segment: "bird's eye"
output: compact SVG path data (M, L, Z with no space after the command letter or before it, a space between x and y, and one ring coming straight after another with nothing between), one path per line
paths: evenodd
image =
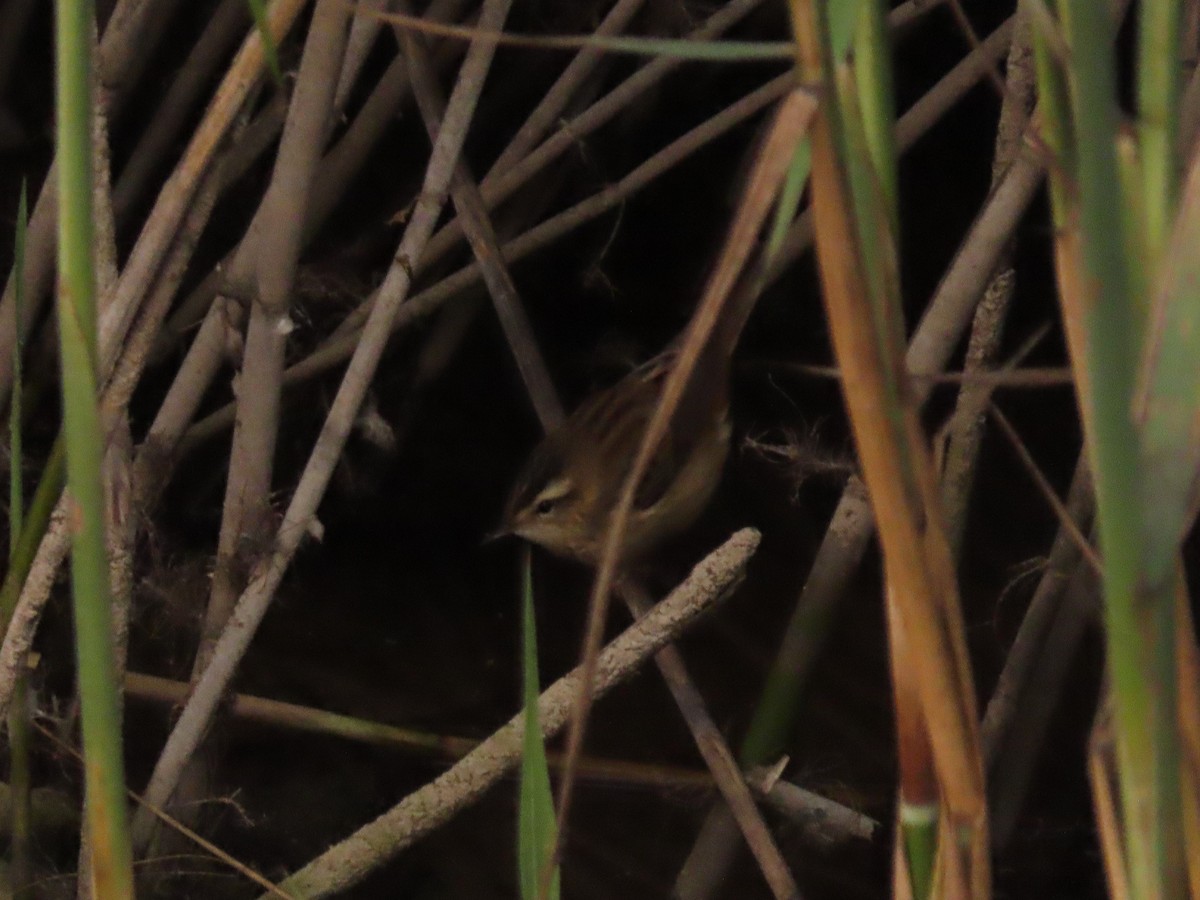
M554 508L555 504L555 500L550 498L544 498L537 502L534 508L534 512L540 516L544 516L550 513Z

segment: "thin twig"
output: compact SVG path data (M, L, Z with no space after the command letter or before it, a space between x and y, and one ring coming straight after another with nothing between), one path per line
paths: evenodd
M1074 385L1073 371L1068 367L1026 367L1022 368L991 370L932 372L909 372L908 377L915 382L925 382L935 385L978 385L990 388L1013 389L1040 389L1052 387L1068 387ZM842 376L837 366L770 360L754 361L750 367L757 371L790 373L823 379L840 380Z
M1023 466L1054 513L1059 525L1075 543L1081 554L1098 573L1102 571L1100 558L1090 543L1080 530L1067 508L1059 498L1022 441L1019 434L1009 420L995 404L989 404L988 410L999 426L1012 446Z
M461 40L488 39L502 45L538 49L581 50L590 49L614 53L625 53L659 58L663 56L728 63L754 63L766 60L790 61L793 55L792 44L785 42L765 42L729 41L721 42L722 52L698 43L693 45L688 41L633 37L607 38L590 35L579 36L563 35L525 35L506 32L490 32L485 29L432 22L416 16L393 12L372 14L395 25L431 36ZM739 52L729 52L735 47Z

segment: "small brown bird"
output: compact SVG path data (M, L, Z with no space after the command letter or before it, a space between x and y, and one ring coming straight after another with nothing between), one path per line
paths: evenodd
M514 484L497 535L517 535L558 555L594 565L601 553L609 521L676 356L674 344L609 387L591 396L537 446ZM730 446L729 381L732 351L753 303L752 293L744 288L733 296L688 382L680 404L639 488L621 551L622 563L637 562L666 539L686 529L702 513L718 484Z

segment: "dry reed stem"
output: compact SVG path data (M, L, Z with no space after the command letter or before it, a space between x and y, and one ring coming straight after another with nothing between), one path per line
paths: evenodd
M311 239L339 201L371 151L394 121L409 88L406 60L397 56L379 80L350 125L322 161L320 172L313 185L304 231L306 242ZM245 278L258 240L257 225L246 228L241 244L224 258L181 303L168 324L159 353L163 356L171 346L188 334L209 312L222 286ZM457 15L465 0L434 0L426 12L428 16L440 18ZM461 49L459 44L450 44L439 56L439 65L458 58L453 52ZM338 83L344 82L348 69L357 67L358 61L347 56ZM335 103L335 108L340 114L343 107ZM248 254L239 261L239 253ZM281 116L277 127L283 127Z
M342 68L337 78L332 104L334 109L344 109L351 90L358 81L368 57L382 29L382 25L372 13L386 7L390 0L360 0L352 11L344 54L346 63Z
M519 713L449 770L402 800L390 810L326 851L284 882L281 887L313 900L349 888L376 868L441 825L488 790L521 759L524 718ZM601 694L638 671L648 657L684 631L701 614L733 591L758 543L758 533L748 528L734 535L695 567L687 579L643 618L639 619L608 645L598 660L596 688ZM543 691L537 705L543 737L551 737L565 726L583 673L577 668Z
M209 172L215 149L230 129L238 109L244 101L263 62L261 40L255 31L244 43L179 164L163 190L117 283L99 301L99 352L102 382L106 384L118 362L125 336L168 257ZM7 710L13 685L66 550L64 503L61 499L39 548L0 651L0 709ZM277 41L288 28L299 10L299 0L278 0L271 8L269 28ZM124 408L128 395L116 406L110 405L118 395L117 391L105 397L106 421L112 422L112 409ZM139 30L123 18L126 28L113 32L119 37L141 34ZM3 324L0 320L0 346L4 341ZM157 327L157 323L142 315L142 321ZM38 204L45 198L54 199L44 190ZM116 36L109 47L122 45ZM0 394L5 389L0 375Z
M196 193L198 187L263 68L263 49L259 33L255 30L250 34L236 56L174 172L163 187L131 253L99 324L99 340L102 375L106 378L111 371L126 332L162 263ZM277 43L289 29L303 5L302 0L277 0L268 9L268 30Z
M934 294L911 342L907 356L908 369L916 374L939 371L945 367L970 319L1004 251L1042 182L1044 167L1037 153L1027 143L988 198ZM917 379L916 386L919 401L924 400L930 388Z
M213 299L220 283L226 290L250 277L251 265L257 252L259 226L252 223L239 245L222 266L217 267L182 305L185 310L197 297L207 309L199 329L149 429L135 463L135 481L140 508L149 509L168 478L179 440L187 429L226 356L227 347L239 331L243 309L237 302L218 295ZM408 88L407 67L400 57L386 71L343 136L323 160L308 209L305 232L309 237L330 212L393 116ZM454 9L459 0L435 0L429 14ZM168 323L166 330L178 332L184 325ZM163 351L161 341L155 352Z
M973 683L965 642L955 574L945 534L931 460L916 413L918 405L901 366L899 321L890 318L886 334L875 326L871 303L882 305L890 317L899 313L895 285L890 282L885 295L872 297L864 275L857 228L851 220L851 205L831 114L822 107L813 132L813 207L822 293L836 355L843 374L844 394L883 549L888 603L896 603L905 641L892 651L895 680L914 675L937 771L946 822L956 838L939 846L939 875L952 879L944 888L980 898L989 891L986 808ZM800 57L809 76L825 75L823 53L815 38L818 19L810 2L797 0L792 5ZM887 233L880 236L884 265L895 265Z
M919 683L904 622L895 599L889 596L885 605L889 644L890 662L896 732L899 794L902 805L912 811L936 814L939 792L929 736L929 727L921 708Z
M98 93L93 97L92 140L92 182L94 261L97 295L100 302L111 300L113 286L118 276L116 229L112 199L111 164L111 151L108 111L103 96ZM56 329L47 328L44 334L56 341ZM93 38L93 59L97 52ZM104 309L100 306L98 314L103 315Z
M748 783L757 796L779 813L787 818L790 824L801 828L808 837L823 848L850 839L870 840L878 834L882 824L868 816L777 776L781 764L772 772L757 766L747 773Z
M421 191L375 308L348 368L282 522L272 555L256 566L207 667L169 737L146 790L147 800L159 807L171 796L186 762L195 751L286 570L304 538L316 525L315 514L385 347L391 320L410 287L413 261L419 259L437 218L495 48L490 41L471 44L454 89L439 138L433 149ZM480 17L480 27L487 29L501 26L508 11L508 0L488 0ZM151 824L141 812L134 820L135 845L142 844Z
M527 119L493 165L480 187L490 210L593 130L608 120L679 64L679 60L655 60L566 126L539 148L533 159L524 160L547 130L560 122L562 105L603 55L593 48L584 48L572 61ZM697 38L708 38L729 27L762 2L758 0L735 0L711 17L693 36ZM177 334L187 331L215 293L210 285L198 289L173 318L170 330ZM435 233L421 262L422 267L432 265L457 245L463 234L456 220ZM595 34L608 34L616 31L634 15L644 0L620 0L597 27ZM436 0L425 13L426 18L436 21L447 20L456 14L460 3ZM374 300L373 296L338 326L335 336L356 329L365 319ZM447 50L454 54L460 46L458 42L448 42ZM322 195L336 197L341 191L323 190ZM408 69L401 59L395 64L402 73ZM323 186L331 180L323 174L318 181ZM326 211L331 202L313 204ZM516 171L506 175L516 165Z
M211 306L138 456L138 481L140 505L148 508L164 480L169 459L224 356L228 333L236 326L241 309L226 300ZM305 233L311 234L330 210L394 113L407 87L406 63L398 57L386 73L346 133L324 160ZM542 102L505 151L520 156L530 148L523 144L534 140L557 119L559 110L548 102ZM216 270L205 282L214 284L223 278L244 278L242 271L256 252L253 228L248 231L246 255L240 265L237 253L222 274ZM568 96L573 83L584 77L589 68L572 64L547 95L547 101ZM454 15L458 3L439 0L426 13L438 17ZM626 0L606 18L604 25L617 24L633 4ZM187 308L195 306L190 299L184 303L183 323L188 322ZM205 286L197 292L204 303ZM173 326L177 332L185 325Z
M238 420L234 431L209 600L204 611L191 675L197 678L209 662L213 648L245 584L246 573L269 542L273 525L269 498L279 423L280 381L287 342L291 330L290 303L311 186L324 143L334 121L333 96L343 58L349 26L346 7L337 0L319 0L307 34L273 172L261 205L261 241L255 260L256 286L238 382ZM202 747L183 780L178 799L181 809L195 808L208 784L208 768Z
M208 305L207 312L148 431L138 455L136 481L140 505L148 510L167 480L178 442L187 429L226 356L229 345L239 338L244 309L239 302L218 294ZM226 293L248 280L257 250L258 226L252 223L238 249L231 254L225 266L214 270L199 290L215 292L219 282ZM385 75L372 99L381 98L381 103L371 106L372 122L380 122L397 104L404 85ZM355 159L340 167L338 173L347 181L355 168ZM323 168L318 184L329 185L335 183L336 175ZM310 208L314 210L326 195L319 189ZM344 162L353 155L361 162L361 153L339 157ZM332 200L325 200L324 211L332 207ZM336 147L326 160L333 160ZM170 332L173 327L169 321L165 329ZM155 353L162 353L160 341ZM397 87L395 93L385 88Z
M479 187L489 210L516 188L501 187L502 175L511 178L511 174L536 148L540 151L551 142L539 145L547 132L561 123L561 115L573 95L607 55L596 47L583 47L573 58L516 132L508 145L495 160ZM693 35L698 39L709 38L720 33L761 4L764 0L734 0L713 14ZM592 32L593 36L602 37L621 33L645 4L647 0L618 0ZM589 125L583 131L577 130L580 124L578 119L571 123L572 127L562 129L559 134L576 136L576 140L596 127ZM629 79L649 77L644 74L653 65L653 61ZM430 240L431 252L438 243L440 232ZM602 109L598 103L589 108L585 115L597 110ZM654 81L662 76L651 75ZM551 148L548 153L558 154ZM455 227L452 221L447 228Z
M408 91L408 64L398 55L379 80L345 132L320 163L319 173L314 181L304 229L305 241L311 240L340 200L383 134L394 122ZM156 354L160 358L213 312L219 293L248 280L257 253L260 227L252 221L236 248L228 253L181 302L170 318ZM434 17L454 16L466 0L434 0L425 14ZM250 156L255 159L265 150L284 124L281 114L275 121L263 121L263 141ZM358 67L360 61L347 57L339 79L341 83L350 68ZM448 53L442 59L458 59Z
M913 382L925 382L933 386L972 384L984 385L994 389L1027 389L1040 390L1045 388L1074 386L1073 374L1069 367L1048 367L1028 366L967 372L959 370L934 373L908 373ZM790 372L802 376L840 380L842 375L836 366L770 360L750 363L751 367L773 372L777 371Z

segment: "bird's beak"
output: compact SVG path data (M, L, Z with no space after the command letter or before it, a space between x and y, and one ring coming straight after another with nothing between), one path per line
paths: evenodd
M512 534L511 530L505 527L501 527L485 535L481 542L482 545L488 545L494 543L498 540Z

